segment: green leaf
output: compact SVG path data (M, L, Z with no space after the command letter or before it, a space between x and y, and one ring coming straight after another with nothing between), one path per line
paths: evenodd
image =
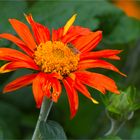
M44 23L51 28L57 28L63 26L68 19L73 15L71 14L77 13L78 15L74 25L78 25L76 24L90 28L92 30L99 28L99 24L101 24L102 22L103 26L101 27L105 27L105 25L114 25L117 21L120 16L123 12L119 9L112 5L108 2L106 0L98 1L89 1L91 2L83 1L67 1L65 2L61 0L57 1L41 1L37 2L34 4L32 6L29 10L29 13L32 13L33 15L39 22ZM110 23L110 17L114 17L111 24ZM110 27L113 28L114 26Z
M128 99L129 103L133 104L136 100L136 88L132 86L129 86L126 91L126 93L128 93L129 94Z
M138 119L135 124L136 124L134 128L133 126L132 132L131 135L132 133L131 138L132 140L136 140L140 139L140 123L139 119Z
M65 2L60 0L58 1L39 1L32 5L33 6L29 9L29 13L32 13L35 18L38 21L49 26L50 30L52 28L57 28L63 26L64 26L65 22L72 16L72 14L76 13L78 14L77 18L75 22L75 25L79 25L87 27L91 29L92 30L96 30L98 29L103 31L104 39L105 43L112 44L110 45L117 44L124 44L129 43L138 39L140 32L140 21L137 20L133 18L126 16L123 11L122 11L107 1L106 0L98 1L89 1L91 2L83 1L69 1Z
M3 131L1 127L0 128L0 139L3 140Z
M14 104L23 109L29 110L30 109L34 107L35 107L35 102L33 98L32 89L31 91L31 86L27 86L29 87L25 87L11 92L6 94L2 94L1 97L2 97L10 102L12 103L10 104ZM5 85L10 82L16 79L17 78L30 73L33 71L25 69L20 69L20 70L13 72L2 74L0 74L0 82L6 82L2 84L4 85L0 85L0 89L2 90ZM23 98L26 96L28 96L28 98Z
M0 8L1 12L0 17L0 32L5 32L9 31L8 32L10 31L12 27L11 27L9 22L8 21L9 18L15 18L17 19L21 17L25 11L27 7L27 5L26 1L15 2L6 0L7 1L0 1Z
M136 19L125 16L122 16L119 21L117 25L115 26L114 30L112 30L111 34L108 35L105 39L106 42L112 44L122 44L129 43L133 41L135 41L139 38L140 32L140 21L136 20Z
M15 106L11 104L1 101L0 102L0 140L1 138L5 139L14 138L14 134L15 136L18 132L19 134L19 128L18 128L20 124L21 111Z
M102 137L95 140L123 140L119 137L117 136L105 136L107 137Z
M65 133L63 129L57 122L52 121L48 120L50 121L47 121L47 123L43 121L40 122L40 139L42 140L43 139L47 140L45 139L51 139L55 140L56 138L56 140L61 139L66 140L67 139Z
M139 36L140 32L140 23L137 19L131 18L127 16L119 9L114 6L108 2L104 0L100 1L89 1L91 2L83 1L71 1L73 0L65 2L63 1L52 1L54 2L48 1L41 1L37 2L34 4L32 6L29 10L37 20L48 25L51 28L57 28L64 25L67 20L71 17L73 13L77 13L78 15L75 24L81 25L90 28L91 30L100 29L98 30L103 30L104 37L104 41L107 43L112 44L122 44L131 42L137 40ZM39 15L44 15L42 16Z
M128 94L128 100L132 107L132 111L133 109L134 111L140 109L140 102L138 90L137 92L136 89L134 86L129 86L126 91Z

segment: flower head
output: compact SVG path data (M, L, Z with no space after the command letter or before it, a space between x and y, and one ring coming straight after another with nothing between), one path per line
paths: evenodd
M4 60L9 61L0 68L0 72L3 73L12 71L23 68L32 69L34 73L22 76L11 82L5 86L3 91L4 93L16 90L25 86L32 84L33 94L38 108L41 106L44 95L45 96L55 102L57 102L61 94L61 82L65 88L67 93L70 106L71 118L75 116L78 108L78 96L77 91L78 91L85 96L95 103L98 103L91 95L85 86L88 85L105 94L107 90L117 94L120 94L115 83L112 79L101 74L87 71L87 69L94 68L103 68L115 71L123 75L116 67L102 59L103 58L118 60L120 59L117 55L122 51L118 50L110 50L110 49L98 51L92 51L98 44L102 38L102 32L100 31L93 32L86 28L81 27L72 25L77 15L73 15L64 26L56 30L53 29L51 34L47 27L35 22L31 15L25 16L32 29L33 35L28 27L28 26L18 20L14 19L9 19L10 22L16 33L18 34L19 38L11 34L7 33L0 34L0 38L4 38L11 41L17 45L23 52L14 49L8 48L0 48L0 60Z

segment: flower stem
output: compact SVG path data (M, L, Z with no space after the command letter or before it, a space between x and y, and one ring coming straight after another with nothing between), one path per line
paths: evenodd
M126 121L117 121L113 119L109 119L111 120L111 124L110 128L106 134L104 135L107 136L112 135L116 135L124 124L125 124Z
M49 114L52 106L53 104L54 103L50 100L47 100L45 96L44 98L41 106L39 117L34 131L32 138L32 140L36 140L39 139L40 135L39 134L39 126L41 121L42 121L46 122Z
M135 112L130 112L130 114L128 114L127 118L123 120L116 120L110 117L108 113L107 114L107 110L106 113L111 122L111 124L110 128L105 134L105 136L114 135L115 135L119 132L122 127L126 122L126 121L131 119L133 117L134 113Z

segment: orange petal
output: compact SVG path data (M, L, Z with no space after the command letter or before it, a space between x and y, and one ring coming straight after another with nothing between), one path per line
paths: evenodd
M15 19L9 19L9 21L16 32L24 42L27 46L28 44L29 49L30 48L33 52L36 47L36 44L32 35L28 27L28 26L21 22Z
M32 59L28 56L19 51L13 49L7 48L0 48L0 60L15 61L20 61L21 60L29 62L33 62L33 59Z
M78 100L78 96L76 91L72 85L71 79L68 77L65 79L63 79L63 83L67 92L69 102L71 114L71 119L75 116L78 109L78 104L79 104Z
M97 37L95 37L93 41L92 41L87 45L80 50L80 51L84 53L85 52L91 51L92 50L98 45L102 38L102 32L101 31L97 31L99 32L99 36L98 34Z
M33 79L35 78L37 74L30 74L20 77L6 85L4 88L3 93L10 92L18 89L28 85L32 83Z
M122 75L125 76L126 76L126 75L119 71L115 66L110 63L107 62L103 60L82 60L84 61L80 61L78 65L78 68L79 70L93 68L102 68L111 70L117 72Z
M102 38L102 32L100 31L95 31L97 32L92 32L85 36L80 37L76 40L73 42L73 44L79 51L83 52L87 52L95 48Z
M51 90L51 82L48 80L49 78L46 77L47 74L44 74L43 78L45 78L45 82L43 83L43 85L42 85L42 89L45 95L47 98L51 98L51 91L50 91ZM46 77L46 78L45 78Z
M85 86L77 79L75 84L75 88L83 94L83 95L92 100L93 103L98 104L98 101L97 101L91 97L90 93L89 92Z
M18 46L20 47L18 48L20 48L29 55L32 56L33 56L33 51L26 45L25 44L25 43L15 36L11 34L5 33L1 34L0 33L0 38L4 38L13 42L14 43Z
M51 81L52 89L53 89L52 94L52 100L55 102L57 102L60 96L62 89L61 90L61 85L58 79L54 78L53 78L49 81Z
M59 74L54 72L46 75L48 76L46 77L51 78L56 78L62 80L64 78Z
M71 43L74 44L71 42L74 42L74 40L82 36L84 36L92 32L87 28L85 28L78 26L71 26L71 27L67 33L67 34L63 36L61 40L62 40L62 42L66 44L67 43Z
M112 56L106 58L110 59L115 60L120 60L120 57L116 55L112 55Z
M42 103L43 97L46 96L47 98L51 98L52 96L52 100L55 102L57 102L57 101L61 93L61 87L60 83L57 79L53 77L55 75L49 74L45 74L47 73L40 72L33 81L33 87L32 87L33 89L34 97L38 108L40 108L40 107ZM51 90L52 88L52 92L51 94Z
M115 56L121 52L123 51L121 50L100 50L102 51L91 52L83 53L80 55L80 59L82 60L87 59L95 59L102 58L115 59L113 58L117 59L115 58L119 59L120 58L117 56Z
M10 69L6 68L8 64L9 66L9 63L8 63L4 64L4 65L0 67L0 73L5 73L13 71L15 69Z
M104 94L105 94L106 90L108 90L114 93L118 94L121 92L119 92L115 83L112 79L108 77L101 74L91 72L83 71L77 71L79 72L75 72L76 76L82 83L87 84L87 85L92 87L98 90Z
M41 83L42 81L41 86L41 88L44 95L45 96L48 98L50 98L55 102L57 102L58 98L59 99L61 92L61 85L58 79L60 79L60 76L56 73L47 74L42 72L39 74L41 78Z
M74 14L67 22L64 27L63 37L66 33L67 33L69 29L72 25L74 22L76 18L77 14Z
M63 36L64 27L63 29L63 27L56 30L53 29L52 32L52 41L55 41L60 40L64 43L66 44L67 43L72 43L72 45L74 41L81 36L84 36L92 32L87 28L85 28L78 26L71 26L69 30L66 35Z
M34 20L31 14L27 15L25 15L25 16L27 20L31 26L34 34L34 36L37 42L37 44L44 43L48 41L49 39L50 41L50 32L48 28L34 21Z
M45 84L45 79L43 74L41 73L39 73L33 81L33 83L32 87L34 98L35 99L37 108L40 108L43 100L43 98L45 95L45 93L43 91L43 86L41 86Z
M39 70L39 67L34 63L30 63L23 61L18 61L14 62L11 62L7 63L5 67L3 69L4 71L9 70L15 70L21 68L26 68L35 70Z
M52 41L57 41L61 39L63 35L63 32L64 28L60 28L56 30L53 29L52 32Z
M112 2L116 5L114 6L116 6L123 10L126 14L127 15L131 17L133 17L137 19L140 19L139 4L140 3L136 3L140 1L138 1L134 0L136 1L132 0L127 1L125 0L116 0Z

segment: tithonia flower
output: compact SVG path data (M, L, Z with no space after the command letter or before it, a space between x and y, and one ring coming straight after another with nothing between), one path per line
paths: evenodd
M4 60L9 61L0 68L0 72L3 73L12 71L23 68L32 69L33 73L22 76L11 82L5 86L3 91L4 93L13 91L28 85L32 83L32 88L34 97L38 108L41 106L44 96L45 96L55 102L57 102L61 94L62 83L66 90L70 107L71 114L71 118L75 117L78 107L78 97L77 90L96 104L99 103L94 99L93 99L86 86L87 85L105 94L107 90L117 94L120 94L115 83L112 79L101 74L87 71L87 69L94 68L103 68L115 71L123 75L116 67L102 59L103 58L118 60L121 59L116 55L122 51L118 50L112 50L108 49L99 51L91 51L97 46L100 41L102 37L102 32L100 31L93 32L87 28L72 25L77 15L73 15L64 26L56 30L53 29L51 33L47 27L40 24L34 21L31 15L26 16L26 18L31 27L32 33L27 25L16 19L9 19L10 23L19 37L19 38L11 34L7 33L0 34L0 38L4 38L11 41L17 45L21 50L21 52L17 50L10 48L0 48L0 60Z
M117 0L113 1L114 4L125 12L128 16L133 17L137 19L140 19L140 14L139 10L140 6L139 8L139 3L137 3L137 0L128 0L130 1L122 0Z

